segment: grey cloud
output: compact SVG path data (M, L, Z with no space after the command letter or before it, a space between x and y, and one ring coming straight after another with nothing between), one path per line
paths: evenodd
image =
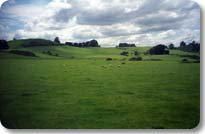
M75 32L72 34L72 38L76 39L77 40L84 41L85 40L96 39L101 38L99 36L91 34L89 34L78 31L79 32Z
M61 22L67 22L75 16L77 12L76 11L75 9L71 8L67 9L62 9L53 16L53 19L58 22L60 21Z
M180 22L184 20L185 18L186 20L187 15L179 15L178 17L174 17L168 16L169 12L168 12L166 17L165 15L167 14L156 14L153 16L147 16L140 18L137 20L136 19L136 23L141 25L148 26L163 25L168 23L172 24Z
M124 15L124 14L122 9L107 9L109 10L97 11L93 10L85 11L78 15L80 16L77 16L77 21L79 24L90 25L109 25L118 23L123 22L128 18Z

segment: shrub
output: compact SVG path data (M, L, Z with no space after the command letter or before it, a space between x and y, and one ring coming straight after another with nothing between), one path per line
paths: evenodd
M8 52L13 54L25 56L34 57L38 57L32 52L19 50L12 50Z
M162 59L148 59L148 61L162 61Z
M9 48L8 44L6 40L0 40L0 50L6 49L10 49Z
M126 61L126 58L122 58L124 59L120 59L120 61Z
M129 52L125 51L121 52L120 54L124 56L128 56L129 54Z
M181 57L194 59L199 60L200 58L200 56L196 55L181 55Z
M180 62L185 63L189 63L191 62L187 59L182 59L182 61Z
M138 56L139 57L133 57L128 60L130 61L142 61L143 60L142 57Z
M75 57L73 56L71 56L70 59L75 59Z
M52 55L52 52L48 51L47 52L48 55Z
M134 51L134 55L137 56L139 55L139 52L138 51Z
M108 61L114 60L111 58L106 58L107 62Z

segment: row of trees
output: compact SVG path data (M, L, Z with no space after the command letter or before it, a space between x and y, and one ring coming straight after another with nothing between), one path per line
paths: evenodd
M200 43L193 41L191 43L187 44L183 41L180 43L180 45L179 49L184 51L191 52L199 52L200 50Z
M93 40L89 41L80 43L70 42L66 42L65 45L77 47L100 47L97 40ZM56 37L54 40L55 43L60 44L60 40L59 37Z
M134 44L124 43L120 43L119 46L116 47L136 47L136 45Z
M200 43L199 43L195 41L190 42L192 43L187 43L183 41L181 43L180 41L180 46L179 47L175 47L174 44L171 43L168 47L170 49L178 49L183 51L192 52L199 52L200 50Z
M66 42L65 45L76 47L100 47L100 45L99 45L97 40L93 40L89 41L80 43Z
M165 48L172 49L178 49L183 51L192 52L199 52L200 50L200 43L199 43L195 41L190 42L192 43L187 43L183 41L181 43L180 41L180 46L178 47L174 47L176 46L172 43L168 45L169 46ZM118 48L127 47L136 47L136 45L134 44L124 43L120 43L117 47L117 48L120 47ZM161 47L166 45L161 44L159 46L161 45ZM165 53L167 53L166 51Z
M97 40L93 40L85 42L80 43L68 42L64 43L66 44L61 44L59 37L56 37L52 43L52 41L48 42L42 42L45 40L30 40L29 44L25 44L25 46L36 46L44 44L45 45L65 45L77 47L100 47ZM165 48L174 49L178 49L183 51L192 52L199 52L200 50L200 43L199 43L195 41L190 42L192 43L187 43L183 41L181 42L179 47L174 47L176 46L172 43L170 44ZM3 40L0 40L0 49L9 49L9 45L8 45L7 41ZM118 47L136 47L136 45L134 44L124 43L120 43ZM165 49L164 45L162 44L157 46L161 46L160 49ZM165 53L167 53L166 51Z

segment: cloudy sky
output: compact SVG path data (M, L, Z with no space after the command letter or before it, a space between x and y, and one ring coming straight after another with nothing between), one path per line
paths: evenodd
M14 37L18 39L33 38L44 38L52 40L57 36L60 37L61 42L74 41L78 42L85 41L92 39L96 39L103 46L115 46L120 42L134 43L140 46L151 45L155 45L159 43L169 44L170 43L175 43L176 45L183 40L188 42L193 40L200 41L200 10L197 4L188 0L8 0L2 4L0 11L0 39L5 39L9 40Z

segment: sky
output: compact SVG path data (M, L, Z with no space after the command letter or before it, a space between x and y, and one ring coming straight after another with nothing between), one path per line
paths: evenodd
M167 44L174 43L177 47L181 41L190 42L193 40L200 42L200 9L197 3L187 0L37 0L1 0L2 4L0 10L0 39L10 40L14 38L18 39L37 38L43 38L52 40L56 37L60 38L61 42L81 42L96 39L101 46L107 47L116 46L121 42L133 43L139 46L151 46L159 44Z

